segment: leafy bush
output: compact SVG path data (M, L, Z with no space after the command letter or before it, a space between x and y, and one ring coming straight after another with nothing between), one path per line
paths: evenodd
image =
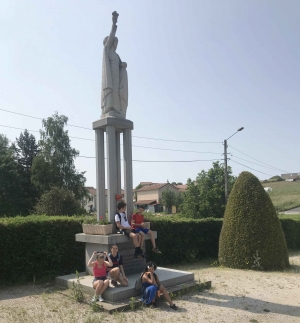
M176 216L165 216L159 217L151 218L151 230L156 231L158 236L156 243L158 247L162 252L162 255L153 254L150 240L146 242L146 253L151 256L151 260L157 262L159 266L177 263L188 262L202 259L208 257L216 257L218 252L218 240L223 220L210 218L202 219L194 219L180 218Z
M259 181L255 176L248 172L242 172L236 182L229 197L228 203L226 207L222 229L220 236L219 251L219 261L221 265L236 268L243 268L248 269L252 268L256 258L260 258L260 266L265 270L274 270L283 269L289 266L287 246L282 229L281 224L270 198L263 188Z
M13 218L4 218L0 219L0 283L16 283L37 281L47 278L52 278L56 276L73 273L77 270L80 272L85 270L85 248L84 243L75 242L75 233L82 233L82 226L83 216L73 217L60 216L56 217L38 216L18 217Z
M87 224L100 225L105 225L110 224L112 223L108 221L102 217L101 216L99 221L96 220L98 219L94 216L86 216L83 222L83 224Z
M54 187L43 194L38 202L35 207L34 212L35 214L58 215L67 215L84 214L86 211L82 208L72 192L68 190L63 188Z

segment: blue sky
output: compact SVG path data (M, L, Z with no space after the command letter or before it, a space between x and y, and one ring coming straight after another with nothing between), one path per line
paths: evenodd
M133 159L151 161L181 161L222 159L223 148L222 141L231 135L240 127L246 127L229 140L228 152L233 154L229 163L235 175L247 169L262 179L286 172L300 172L299 129L300 75L299 16L300 4L299 0L279 1L244 0L192 1L157 1L73 0L57 1L25 0L21 1L5 0L2 4L0 15L1 26L0 31L0 109L42 118L50 116L56 111L69 117L70 124L91 128L92 122L100 118L101 74L103 39L110 32L112 11L118 11L119 17L117 35L119 39L118 54L128 64L129 86L129 104L127 118L134 122L133 141ZM194 179L201 170L211 168L212 160L187 163L153 163L133 162L133 183L135 187L140 181L166 182L166 180L185 183L188 177ZM25 117L0 110L0 131L13 141L20 134L21 130L2 127L7 126L38 131L41 127L41 120ZM95 159L82 157L76 159L76 167L81 171L86 171L87 186L95 186ZM79 150L81 156L95 157L94 142L72 138L71 145ZM68 127L69 135L94 140L94 132L90 130ZM136 137L145 137L179 141L212 142L218 143L185 143L144 139ZM137 146L197 152L182 152L144 148Z

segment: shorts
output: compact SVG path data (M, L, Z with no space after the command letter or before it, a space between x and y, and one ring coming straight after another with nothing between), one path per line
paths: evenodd
M106 276L103 276L99 277L94 277L92 284L93 287L94 282L100 280L104 281L108 278Z
M145 235L146 234L149 232L149 229L140 227L139 228L135 228L136 231L138 232L142 231Z
M122 230L122 232L121 233L127 236L128 238L130 234L131 233L137 234L139 232L135 229L131 230Z

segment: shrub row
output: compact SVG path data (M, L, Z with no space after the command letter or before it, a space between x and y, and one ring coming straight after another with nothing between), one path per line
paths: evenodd
M56 216L52 217L42 216L29 216L27 217L4 218L0 219L0 284L24 282L32 282L55 277L55 276L73 273L77 270L80 271L85 271L85 248L84 243L79 243L75 241L75 234L82 232L81 223L85 217L78 217Z
M62 216L49 217L45 216L30 216L26 217L4 218L0 219L0 285L5 284L29 282L52 278L56 276L73 273L77 270L80 272L85 270L85 250L84 243L75 242L75 234L83 232L81 224L85 217L81 216L66 217ZM218 254L219 237L222 225L222 219L207 218L203 219L185 219L172 216L168 217L151 218L151 229L158 232L157 246L162 251L161 255L154 254L151 250L151 242L147 241L146 247L148 255L161 266L172 264L195 261L205 258L216 258ZM289 249L300 249L300 221L289 219L281 219L282 226Z

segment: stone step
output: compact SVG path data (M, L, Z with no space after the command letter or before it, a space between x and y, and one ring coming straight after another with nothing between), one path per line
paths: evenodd
M181 284L194 282L194 273L170 269L162 267L158 267L156 272L163 286L168 287L175 286ZM106 290L102 296L106 300L110 302L116 302L131 298L136 296L139 294L137 290L135 290L135 283L140 274L134 274L128 276L128 287L110 287ZM94 295L94 290L92 286L93 276L89 275L85 273L80 273L80 283L82 287L83 292L89 295ZM56 277L56 284L62 286L69 288L72 288L72 283L77 281L76 276L73 274L69 275Z

